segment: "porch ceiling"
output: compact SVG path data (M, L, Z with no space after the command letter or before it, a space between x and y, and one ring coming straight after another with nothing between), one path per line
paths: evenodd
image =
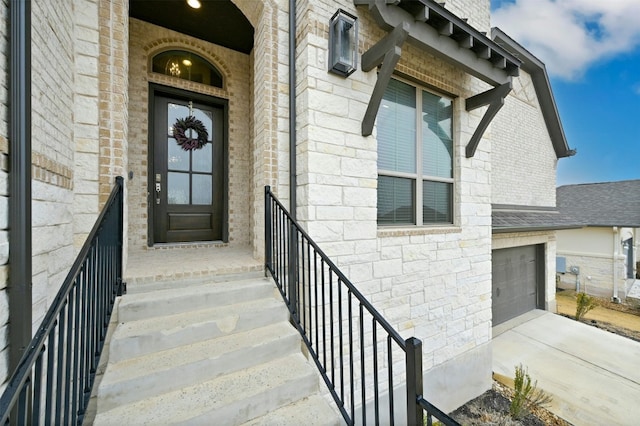
M200 0L203 6L197 10L188 6L185 0L129 0L129 8L131 17L173 30L219 45L247 54L251 52L253 45L254 29L248 20L238 8L229 0Z

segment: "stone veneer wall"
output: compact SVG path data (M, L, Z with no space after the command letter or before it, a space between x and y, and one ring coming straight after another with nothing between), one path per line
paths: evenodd
M251 103L250 82L250 59L247 55L135 19L131 19L129 27L129 131L128 160L133 179L128 182L129 225L128 234L130 249L139 250L147 247L148 225L147 203L148 179L148 139L149 83L156 83L229 100L229 141L228 145L229 161L229 245L248 245L250 241L250 201L251 193L248 189L251 181L251 139L248 115ZM160 74L152 73L149 66L151 58L156 54L168 49L182 49L191 51L205 58L217 67L223 76L225 87L221 89Z
M80 18L82 12L74 8L73 2L40 1L32 3L32 104L32 148L33 174L32 187L33 295L33 332L37 329L66 275L74 259L73 230L74 199L73 191L75 159L74 155L75 147L74 138L76 105L75 89L76 59L75 42L75 21Z
M8 119L9 95L8 91L9 81L9 33L9 0L0 0L0 394L4 389L8 373L8 322L9 316L7 287L8 273L8 194L8 137Z
M352 2L306 2L298 2L298 11L305 23L298 41L301 55L298 59L298 106L305 114L298 120L298 217L310 234L375 306L405 338L414 335L423 340L423 361L428 399L444 409L452 409L491 387L491 208L490 163L491 140L483 139L474 158L464 158L464 149L483 112L466 113L463 99L486 90L486 84L408 44L403 45L402 58L395 71L437 92L454 97L454 118L455 172L454 200L455 222L452 226L411 228L379 228L376 223L377 183L377 145L375 136L361 137L361 122L376 80L376 71L365 73L359 70L346 79L327 72L328 20L339 6L359 17L360 40L359 53L363 53L386 34L373 21L366 7L354 7Z
M513 91L506 97L505 104L493 120L491 128L492 148L491 160L492 166L492 203L531 206L546 206L555 207L556 203L555 197L557 158L542 115L531 77L521 69L520 76L513 79Z
M80 249L96 220L99 202L98 180L99 152L99 77L100 37L98 12L99 6L97 0L74 0L73 4L78 16L77 22L74 28L74 39L78 41L73 45L74 51L74 87L76 92L74 98L74 113L73 128L75 145L73 187L73 203L75 212L73 218L74 245L76 250Z

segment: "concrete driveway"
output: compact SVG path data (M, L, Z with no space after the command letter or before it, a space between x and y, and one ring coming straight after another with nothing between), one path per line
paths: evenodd
M539 309L494 327L493 332L493 372L514 378L515 365L521 364L527 368L533 380L538 380L538 386L553 396L550 410L575 425L640 425L640 343Z

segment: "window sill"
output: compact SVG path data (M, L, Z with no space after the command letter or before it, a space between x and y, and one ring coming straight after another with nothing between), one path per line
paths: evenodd
M440 226L424 226L416 227L418 226L406 227L378 227L377 234L378 238L391 237L423 235L436 234L446 234L459 233L462 231L461 227L453 225L444 225Z

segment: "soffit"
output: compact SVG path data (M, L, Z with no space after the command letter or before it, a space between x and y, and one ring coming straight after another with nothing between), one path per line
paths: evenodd
M254 29L242 12L229 0L200 0L203 6L199 9L194 9L188 6L185 0L129 0L129 6L130 16L141 20L237 51L249 54L253 47Z

